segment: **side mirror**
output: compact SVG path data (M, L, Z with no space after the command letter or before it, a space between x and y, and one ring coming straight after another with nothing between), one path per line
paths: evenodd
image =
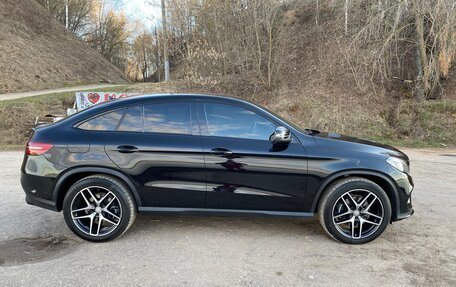
M270 140L274 145L287 144L291 142L292 140L291 134L289 130L286 127L280 126L276 128L275 132L271 135Z

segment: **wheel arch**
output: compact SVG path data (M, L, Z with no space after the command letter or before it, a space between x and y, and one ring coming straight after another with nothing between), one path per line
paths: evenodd
M102 174L109 175L115 177L120 180L127 185L133 196L135 200L138 207L142 206L140 197L137 189L135 185L131 179L127 175L120 171L111 168L101 167L97 167L86 166L82 167L77 167L70 169L59 176L54 187L53 192L53 200L56 204L57 211L62 211L63 200L67 191L74 183L83 178L91 175L98 174Z
M398 188L392 179L387 175L383 173L377 171L365 170L347 170L338 172L326 178L320 186L317 192L314 200L312 206L312 212L317 213L318 211L318 205L321 198L324 192L329 185L342 178L349 177L353 176L360 177L370 180L380 186L384 190L388 197L390 201L392 209L392 214L391 221L395 221L397 217L399 205L399 201Z

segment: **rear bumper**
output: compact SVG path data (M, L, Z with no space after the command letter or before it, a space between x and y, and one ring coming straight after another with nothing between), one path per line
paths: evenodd
M56 202L52 201L52 193L55 179L51 177L39 176L32 175L21 172L21 184L26 196L25 200L29 204L37 206L54 211L58 211Z
M33 196L29 194L26 194L25 200L28 204L36 206L50 210L58 212L59 211L57 207L55 202L37 197Z

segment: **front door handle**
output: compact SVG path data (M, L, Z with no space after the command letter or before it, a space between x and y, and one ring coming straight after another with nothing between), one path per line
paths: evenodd
M223 155L228 156L226 155L231 155L234 153L230 150L225 148L213 148L210 152L212 153L210 154L219 155Z
M138 151L138 148L134 146L126 145L121 145L116 148L117 151L121 153L133 153Z

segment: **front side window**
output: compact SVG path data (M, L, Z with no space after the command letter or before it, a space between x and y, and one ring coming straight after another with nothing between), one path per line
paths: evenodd
M114 131L123 115L125 109L120 109L97 116L91 119L86 121L78 126L79 129L95 131Z
M214 136L262 140L269 140L270 135L274 133L276 126L275 124L251 111L238 107L229 105L208 103L203 105L204 107L207 123L208 132L210 136Z
M191 134L191 105L188 103L166 103L164 104L152 104L144 106L144 132L162 133L185 134Z

